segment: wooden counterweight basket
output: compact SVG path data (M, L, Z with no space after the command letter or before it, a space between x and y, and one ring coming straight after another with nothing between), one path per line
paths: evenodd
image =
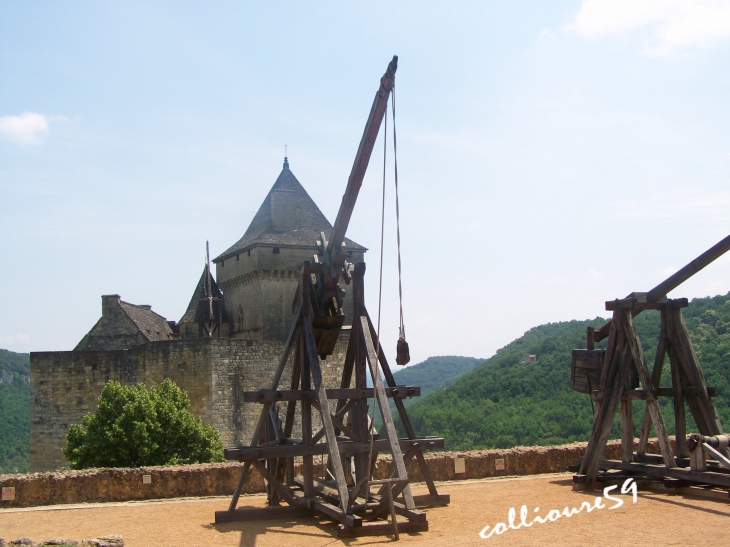
M570 388L578 392L588 394L593 390L598 389L603 362L606 351L605 349L592 350L582 349L573 349L572 354L571 369Z

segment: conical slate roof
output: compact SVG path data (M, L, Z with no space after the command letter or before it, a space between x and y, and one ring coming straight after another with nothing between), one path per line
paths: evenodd
M196 288L186 311L178 323L200 322L202 313L202 320L208 320L209 310L207 303L201 308L201 301L207 298L206 282L207 270L205 266ZM214 314L217 314L219 305L223 304L223 296L213 276L211 274L211 292L213 297L218 298L218 300L213 302L214 308ZM222 309L222 322L227 322L225 308Z
M286 157L283 169L242 238L213 261L218 262L257 245L272 246L288 246L314 248L322 230L328 237L332 230L332 226L290 170ZM365 248L346 238L347 250L366 250Z

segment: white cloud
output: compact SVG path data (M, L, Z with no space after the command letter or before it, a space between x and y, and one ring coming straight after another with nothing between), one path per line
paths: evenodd
M23 112L20 116L5 116L0 118L0 133L8 140L24 145L41 145L49 133L49 118L41 114L29 112Z
M730 39L730 3L726 0L584 0L574 21L564 28L587 38L593 38L642 29L648 27L652 33L652 38L645 43L644 53L648 55L668 55L684 48L694 47L707 48L721 41Z

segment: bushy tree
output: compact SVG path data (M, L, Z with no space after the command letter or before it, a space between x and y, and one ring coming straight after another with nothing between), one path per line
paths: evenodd
M131 467L213 462L223 460L222 444L216 428L206 424L187 410L189 403L187 393L167 378L161 385L148 389L142 384L130 388L115 381L109 381L102 390L96 412L87 414L80 424L71 425L66 436L66 445L63 452L73 470L94 467Z

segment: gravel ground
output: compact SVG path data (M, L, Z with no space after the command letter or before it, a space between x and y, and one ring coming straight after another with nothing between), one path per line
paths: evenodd
M539 544L543 546L613 546L637 544L644 546L686 545L698 532L705 538L719 537L730 524L730 506L728 502L645 492L639 492L636 504L630 494L617 496L623 503L620 507L608 508L619 503L604 498L596 509L596 499L602 492L573 492L570 475L544 475L534 477L505 478L441 483L438 491L452 494L451 506L427 510L430 531L418 534L401 534L401 542L430 546L449 544L506 546ZM224 546L236 547L362 545L393 542L392 536L370 537L339 540L332 524L327 521L310 518L294 521L278 520L242 523L213 524L214 511L227 508L228 498L186 498L186 499L0 510L0 537L7 541L25 536L40 541L53 537L83 539L115 534L123 536L127 547L187 546L192 547ZM266 498L260 494L241 497L241 506L263 506ZM586 508L570 517L555 517L566 508L580 508L584 501L593 508L589 513ZM514 530L498 524L508 524L510 507L515 509ZM495 528L503 533L484 539L479 536L487 525L486 535ZM520 526L520 511L524 504L527 517L523 520L532 526ZM555 521L533 522L535 515L542 518L551 516ZM414 493L425 493L424 485L415 485Z

